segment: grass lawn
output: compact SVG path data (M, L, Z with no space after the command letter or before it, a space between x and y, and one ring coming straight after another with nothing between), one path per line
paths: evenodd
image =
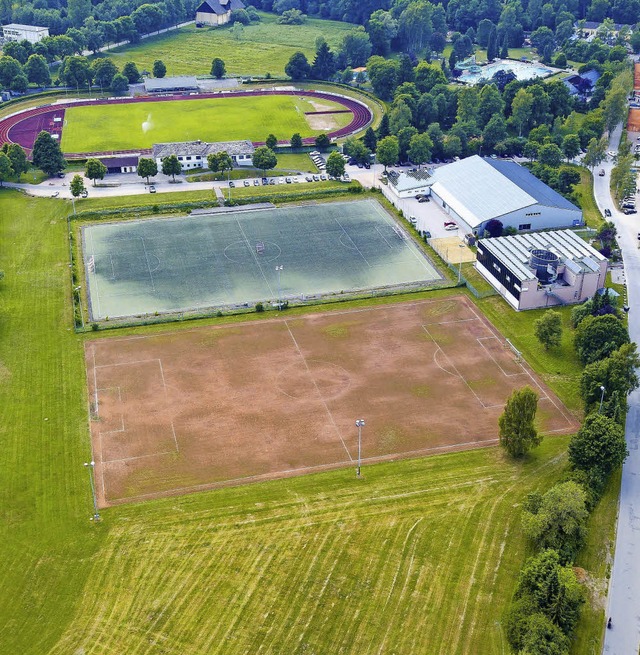
M66 216L71 208L64 201L28 197L7 189L0 191L0 268L6 275L0 286L0 438L0 571L4 592L0 598L0 642L7 653L65 655L72 652L200 655L204 653L372 653L377 652L502 655L508 650L499 625L527 551L521 533L519 508L528 492L545 489L561 476L567 439L551 437L524 463L507 462L496 448L363 467L364 479L357 481L351 469L109 509L100 525L90 524L91 502L85 462L90 458L82 338L72 333ZM580 406L573 388L580 368L565 337L559 350L546 353L531 334L537 312L515 313L498 297L477 303L574 410ZM596 579L607 575L606 548L611 539L617 491L617 480L591 519L588 545L578 562ZM600 608L582 619L573 653L596 653L603 614ZM122 205L124 199L86 200L82 208ZM168 330L166 326L126 331L135 334ZM150 202L149 195L127 198Z
M579 171L581 176L581 182L574 187L576 194L579 199L579 203L583 213L586 225L592 228L599 229L602 225L604 220L595 202L593 191L593 178L591 172L583 167L579 167Z
M168 67L167 75L191 74L196 75L206 75L210 73L212 59L217 56L224 60L228 75L265 75L268 71L272 76L283 77L286 64L295 52L302 51L311 62L315 54L315 39L322 35L334 52L346 34L356 27L347 23L308 18L303 25L277 25L275 15L261 13L261 21L244 27L242 38L236 41L230 27L214 28L198 28L190 26L145 40L141 43L112 50L108 54L120 68L128 61L134 61L140 70L152 70L154 60L162 59Z
M161 143L199 139L211 142L244 139L263 141L271 132L282 138L288 138L297 131L304 137L318 135L323 130L313 130L304 115L309 103L292 96L273 96L214 98L146 103L136 103L72 107L66 110L61 147L64 152L87 152L120 149L149 148L155 143ZM100 127L109 124L109 129L105 130ZM352 114L339 115L348 117Z

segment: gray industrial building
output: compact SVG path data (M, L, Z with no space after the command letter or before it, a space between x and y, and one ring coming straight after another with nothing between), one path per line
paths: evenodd
M569 229L531 234L525 234L486 239L478 241L476 268L499 293L517 310L522 310L578 303L590 298L605 285L609 260Z

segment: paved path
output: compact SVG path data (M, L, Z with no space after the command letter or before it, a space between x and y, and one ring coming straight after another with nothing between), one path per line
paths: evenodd
M612 630L606 630L603 652L608 655L637 655L640 644L640 451L639 447L640 421L640 389L629 396L629 411L626 424L626 433L629 455L623 467L614 562L607 601L607 616L612 616ZM594 178L594 196L601 211L608 207L612 212L612 219L618 230L618 241L623 253L630 309L629 316L629 330L632 341L640 344L640 255L638 235L640 231L640 214L626 216L616 210L609 192L610 174L613 166L612 162L605 162L599 168L604 168L606 176ZM617 150L622 126L618 126L611 136L609 150Z

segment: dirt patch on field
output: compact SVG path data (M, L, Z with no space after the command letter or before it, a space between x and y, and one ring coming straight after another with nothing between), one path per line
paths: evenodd
M554 395L517 360L502 338L465 298L455 298L382 307L140 337L87 342L86 350L98 497L102 506L166 494L175 494L222 485L296 474L338 466L355 466L358 445L354 418L364 417L363 450L365 461L438 452L494 443L497 436L497 420L510 391L529 383L540 393L540 428L545 432L575 431L577 424Z
M629 110L627 129L630 132L640 132L640 109L633 109L633 108Z
M311 129L327 131L334 129L340 126L336 117L341 114L305 114L305 117Z

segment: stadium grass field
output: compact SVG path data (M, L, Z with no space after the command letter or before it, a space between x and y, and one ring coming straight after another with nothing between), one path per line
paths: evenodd
M525 553L518 509L530 491L547 488L563 474L567 438L548 438L529 460L515 464L503 459L496 448L366 467L359 484L347 470L107 509L99 526L88 521L92 508L85 462L90 458L82 338L73 334L68 261L67 202L31 197L6 189L0 191L0 297L0 494L0 642L3 652L25 655L104 655L115 653L200 655L204 652L244 653L246 643L264 642L263 652L335 652L335 643L344 644L343 653L376 652L382 643L387 651L413 652L503 655L507 650L498 628ZM569 333L558 351L547 352L534 340L532 322L539 312L516 314L496 298L479 302L502 328L509 317L507 333L554 388L565 395L571 380L576 387L580 369L571 350ZM589 543L577 562L590 574L590 586L601 588L605 584L618 489L614 483L590 520ZM585 614L571 654L600 654L603 608ZM126 331L126 335L147 334L154 329ZM426 566L427 582L416 565Z
M87 225L83 230L84 261L88 284L92 320L156 313L176 312L213 307L237 306L288 299L308 298L386 287L423 286L442 278L426 256L374 199L344 203L330 203L248 211L235 211L194 216Z
M269 133L273 133L280 139L288 139L296 132L305 137L314 136L326 130L313 130L303 113L315 110L307 98L284 95L269 96L230 97L195 99L148 103L106 104L66 108L61 145L63 152L91 152L123 149L150 148L153 144L186 140L223 141L246 139L253 141L264 141ZM349 113L332 115L338 128L346 125L353 116ZM323 100L323 105L344 109L341 105Z
M190 74L209 75L213 57L220 57L225 62L227 73L234 75L265 75L268 71L272 76L279 77L285 76L285 66L294 52L302 51L310 62L314 60L316 37L323 36L334 52L338 49L344 36L353 30L355 26L344 22L308 18L303 25L277 25L277 16L260 12L261 21L244 27L241 39L236 39L230 27L214 28L197 28L192 25L142 41L137 44L117 48L106 54L121 68L127 61L134 61L140 70L152 70L155 59L162 59L167 66L168 75Z

